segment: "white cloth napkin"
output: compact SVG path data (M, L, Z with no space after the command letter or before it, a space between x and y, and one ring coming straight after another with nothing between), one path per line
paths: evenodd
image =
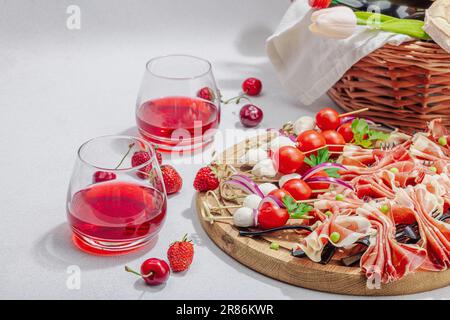
M352 65L368 54L388 43L398 45L405 41L413 40L408 36L376 30L371 30L361 26L354 35L349 38L341 40L323 38L310 32L308 27L311 23L310 18L312 11L306 0L298 0L292 3L274 34L267 40L266 47L267 53L284 87L303 104L309 105L328 91L344 74Z

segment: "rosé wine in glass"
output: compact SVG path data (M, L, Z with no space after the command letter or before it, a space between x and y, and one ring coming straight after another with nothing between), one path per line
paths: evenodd
M136 106L136 120L140 134L147 140L157 145L161 150L174 151L194 150L212 141L215 131L219 127L220 117L220 98L211 69L211 64L207 61L196 57L184 55L171 55L152 59L147 63ZM207 100L204 94L200 94L201 90L208 90Z
M90 253L107 255L131 252L146 245L160 230L165 220L167 207L166 195L161 174L157 160L151 147L146 141L138 138L122 136L107 136L90 140L80 147L77 160L69 188L67 208L67 218L72 229L74 243L81 249ZM150 160L136 167L131 166L131 157L135 151L144 151L149 153ZM109 172L114 173L109 180L97 182L92 178L99 172ZM149 179L141 179L138 175L138 170L149 165Z

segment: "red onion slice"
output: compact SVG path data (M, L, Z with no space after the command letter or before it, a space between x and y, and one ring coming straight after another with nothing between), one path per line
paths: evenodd
M258 225L258 211L257 209L253 209L252 216L254 226L257 227Z
M349 189L353 191L354 190L353 187L342 180L330 177L314 177L316 178L311 178L306 181L308 183L316 182L320 182L323 183L323 182L331 184L339 185Z
M362 117L352 116L349 116L341 118L340 125L350 122L351 122L357 118L363 119L370 125L375 125L376 123L372 120L370 118Z
M284 207L284 204L277 198L273 196L266 196L261 200L257 209L259 211L263 205L263 204L268 203L270 203L278 208L280 207Z
M231 176L229 181L237 181L242 183L240 184L244 184L250 191L250 193L256 194L262 198L264 198L264 194L263 193L255 182L248 177L244 175L240 174L236 174Z
M346 167L342 165L337 163L326 162L315 166L307 171L307 173L306 171L302 177L302 178L306 183L308 179L309 178L316 173L325 169L328 169L333 168L347 170L347 168Z
M251 189L245 184L240 181L230 180L226 181L225 180L224 184L231 186L244 191L245 192L249 194L254 194L253 190Z

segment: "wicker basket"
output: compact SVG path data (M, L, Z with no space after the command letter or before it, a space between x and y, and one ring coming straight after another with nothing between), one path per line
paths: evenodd
M441 117L443 122L449 129L450 125L450 55L436 44L426 42L414 41L397 46L387 45L375 51L352 66L340 80L328 92L329 96L342 108L347 111L351 111L367 107L371 109L362 114L378 122L397 127L407 132L413 132L425 128L427 121Z

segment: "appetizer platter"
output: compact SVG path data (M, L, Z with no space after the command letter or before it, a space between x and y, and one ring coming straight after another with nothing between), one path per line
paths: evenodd
M410 135L393 128L376 123L369 118L358 118L358 111L340 115L330 107L319 111L315 118L304 116L286 123L278 130L268 130L265 134L250 138L216 156L209 166L200 170L196 178L198 216L205 231L216 244L229 255L250 268L267 276L298 286L321 291L357 295L401 295L426 291L450 285L450 211L450 161L449 134L438 118L430 122L427 130Z

